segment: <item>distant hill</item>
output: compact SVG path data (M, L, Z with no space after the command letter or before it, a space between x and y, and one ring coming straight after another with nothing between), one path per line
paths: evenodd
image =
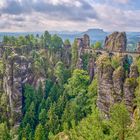
M58 35L64 39L64 40L68 38L72 43L76 37L81 37L85 34L88 34L90 37L92 43L98 41L103 41L108 34L108 33L103 31L103 29L88 29L87 31L81 32L75 32L71 33L67 32L63 33L61 32L59 33L58 31Z

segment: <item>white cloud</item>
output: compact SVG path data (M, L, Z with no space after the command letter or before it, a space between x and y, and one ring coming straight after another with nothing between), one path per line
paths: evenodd
M130 1L128 0L113 0L114 2L124 4L126 4Z
M113 6L105 5L98 4L94 7L99 17L99 21L98 21L100 25L101 26L106 29L109 30L117 30L126 31L124 30L129 31L127 30L132 31L132 30L135 31L140 31L140 27L139 22L140 24L140 19L137 17L140 17L140 10L125 10L117 8L111 7Z
M118 7L112 6L107 3L103 4L103 3L90 2L93 0L88 0L88 2L85 0L29 0L12 0L14 1L18 1L22 5L18 6L19 3L17 3L17 8L16 6L14 10L13 7L6 7L3 12L2 9L1 11L0 30L3 31L34 31L39 30L37 31L50 30L85 30L89 28L102 28L109 31L119 30L122 31L140 31L140 24L139 26L140 21L139 16L140 18L140 10L125 10ZM123 4L128 2L128 0L113 0L119 2ZM4 6L2 1L0 1L2 6L0 6L0 10ZM11 1L9 0L5 0L5 2L7 1Z

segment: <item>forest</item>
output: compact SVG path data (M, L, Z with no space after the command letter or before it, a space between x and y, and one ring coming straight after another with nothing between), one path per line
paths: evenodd
M46 30L41 36L37 35L31 35L15 37L4 36L0 52L0 98L0 140L140 140L140 75L139 77L140 70L140 59L139 57L134 60L132 64L129 62L129 58L125 58L121 56L112 56L93 54L81 51L76 38L72 44L67 38L64 42L58 35L52 35ZM119 82L126 85L125 87L129 87L127 92L128 94L124 94L122 90L119 96L121 98L116 98L117 94L112 88L111 96L112 94L114 100L109 104L102 99L104 106L100 107L99 101L103 96L100 97L100 87L104 84L104 90L114 83L109 84L110 80L106 83L101 83L103 82L100 77L101 72L105 80L108 78L112 77L111 69L115 79L115 75L120 80ZM21 72L24 68L23 61L25 57L28 64L29 59L31 62L31 66L29 70L21 74ZM90 49L101 49L101 42L96 42L95 44L89 45ZM125 97L129 96L129 91L134 96L132 100L128 101L133 104L129 106L126 102ZM23 80L18 85L14 84L14 80L19 78L23 79L24 75L27 80ZM11 78L13 80L10 84L5 79ZM6 88L8 84L12 92L8 92L9 88ZM15 111L19 109L21 111L20 115ZM133 73L134 68L138 71ZM18 57L22 58L18 62ZM21 93L20 97L16 93ZM17 67L19 62L20 68ZM122 75L125 78L121 79ZM15 93L17 89L19 92ZM122 87L118 87L119 90ZM107 92L103 94L109 94Z

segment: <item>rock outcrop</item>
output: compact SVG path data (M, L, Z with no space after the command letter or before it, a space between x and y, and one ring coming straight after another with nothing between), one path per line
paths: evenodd
M132 78L136 78L134 79L138 78L139 74L137 64L136 66L133 62L130 68L130 72L129 77Z
M126 50L127 43L127 39L126 34L125 32L115 32L110 35L106 37L104 47L107 51L115 51L122 52Z
M137 85L136 79L134 78L127 78L124 84L124 101L128 110L129 111L131 116L132 116L134 107L134 101L135 96L134 92L135 94L135 89Z
M22 56L14 55L16 56L12 56L8 57L7 61L6 62L6 66L4 78L4 92L8 95L9 101L11 112L11 117L13 121L14 125L18 125L18 124L22 118L22 95L23 85L29 81L30 81L32 71L31 70L31 60L28 60L26 57Z
M123 87L125 76L125 71L123 67L121 66L119 67L115 70L114 69L113 76L113 82L114 94L114 98L115 104L117 102L121 102L123 97Z
M103 62L102 59L100 65L99 63L98 72L98 92L97 105L101 111L108 115L109 113L109 111L110 107L114 104L113 91L114 93L113 88L113 82L112 78L113 72L113 67L109 64L105 63L101 63Z
M138 42L137 47L137 51L140 52L140 42Z
M77 38L77 46L80 48L89 48L90 46L90 39L88 35L86 34L84 34L82 38Z
M109 57L100 56L99 60L97 61L98 71L98 94L97 105L101 111L105 113L108 117L110 109L110 108L114 103L118 103L124 101L129 112L132 117L134 106L135 90L137 86L137 79L139 75L138 68L134 63L132 64L131 65L129 69L125 69L128 68L124 65L122 64L125 62L120 63L118 68L114 69L111 64ZM122 58L120 59L125 61L126 59L124 55L124 59Z
M90 81L92 81L94 76L95 65L95 61L94 58L90 58L88 64L88 72L90 76Z
M135 64L132 64L130 68L129 78L126 79L124 85L124 100L129 112L130 112L131 116L133 115L134 103L135 94L135 90L137 86L137 82L136 79L137 79L139 75L138 68Z

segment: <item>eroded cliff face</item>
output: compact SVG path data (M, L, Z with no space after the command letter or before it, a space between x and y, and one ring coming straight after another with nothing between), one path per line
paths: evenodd
M113 73L113 69L111 65L106 65L102 64L98 69L98 92L97 105L101 111L102 111L106 114L108 114L109 110L109 108L113 105L114 101L113 94L113 79L109 77L112 77Z
M5 61L5 71L3 75L3 90L7 95L9 100L10 112L10 118L12 119L12 123L14 127L18 126L22 118L23 96L23 89L25 85L25 84L29 84L35 87L36 88L38 88L40 83L41 83L43 87L45 85L45 81L44 77L39 76L34 73L33 64L33 59L29 58L26 56L21 55L17 54L13 54L13 56L9 56Z
M124 32L115 32L110 35L106 37L104 46L106 50L111 51L117 51L122 52L126 50L127 40L126 33Z
M132 64L129 71L124 68L121 64L121 62L119 67L115 69L112 67L111 62L108 56L99 56L102 57L106 57L98 60L97 62L98 70L97 76L98 74L98 94L97 105L101 111L105 113L107 116L109 115L110 107L114 105L112 104L118 103L123 101L126 105L131 115L132 115L134 107L135 89L137 85L137 84L136 80L139 75L138 71L138 67L136 65ZM122 59L120 60L124 60L126 59Z
M125 76L125 71L123 67L121 66L120 66L115 70L113 72L113 78L112 76L113 80L113 84L114 96L114 103L121 102L123 98L123 87Z
M128 79L127 77L124 84L124 100L129 112L130 112L131 116L132 117L134 109L134 102L135 94L135 90L137 86L137 79L139 75L138 68L135 64L132 64L130 68L130 71Z
M31 68L32 64L31 60L28 59L24 56L15 55L13 56L9 56L7 60L6 61L5 72L3 81L5 82L3 84L4 92L8 95L10 107L10 114L14 125L18 125L18 124L22 118L22 93L24 84L30 81L32 77L32 72Z

